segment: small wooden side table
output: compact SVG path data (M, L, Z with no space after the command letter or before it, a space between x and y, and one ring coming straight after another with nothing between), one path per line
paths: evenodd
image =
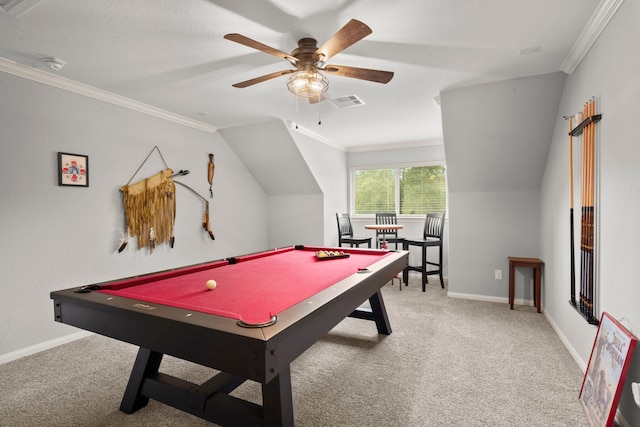
M508 257L509 263L509 301L511 311L514 307L515 289L515 269L518 267L532 268L534 273L534 302L538 313L541 312L541 272L544 262L537 258Z

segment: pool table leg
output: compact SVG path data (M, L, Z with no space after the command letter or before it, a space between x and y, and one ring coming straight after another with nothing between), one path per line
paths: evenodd
M159 368L164 355L141 347L139 350L121 403L120 410L126 413L130 414L147 405L149 398L141 394L142 385L145 378L158 373Z
M263 417L266 426L294 426L290 366L285 369L281 370L279 374L269 382L262 385L263 403Z
M392 331L382 296L381 292L379 289L376 293L369 298L374 320L379 334L390 335ZM403 285L400 282L399 286Z
M376 325L379 334L390 335L392 331L382 296L381 291L379 290L369 298L370 308L364 307L360 307L353 311L349 316L350 317L374 321Z

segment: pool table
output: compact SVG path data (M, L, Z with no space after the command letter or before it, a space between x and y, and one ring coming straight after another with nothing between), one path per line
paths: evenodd
M350 248L331 248L294 246L240 256L128 278L52 292L55 320L140 346L120 408L124 413L132 413L146 405L151 398L221 425L294 425L290 363L345 318L350 316L375 322L378 333L389 335L391 330L380 289L408 265L408 252ZM200 385L162 373L160 366L164 354L216 369L220 373ZM262 405L239 399L229 394L247 379L262 384ZM322 250L343 251L338 257L320 258L317 254ZM205 285L210 278L216 281L217 287L210 291ZM368 300L370 307L359 307Z

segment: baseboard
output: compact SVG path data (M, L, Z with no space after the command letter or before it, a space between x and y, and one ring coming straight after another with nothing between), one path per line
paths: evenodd
M503 297L489 296L473 294L458 293L452 292L448 292L447 295L449 297L461 299L475 300L479 301L500 303L509 304L508 297ZM514 299L514 305L523 305L534 306L534 300Z
M47 341L12 352L0 355L0 365L31 355L83 338L84 338L94 334L92 332L84 331L80 331L59 338Z
M554 320L545 312L543 312L545 318L579 367L580 367L583 373L586 371L586 362L580 357L578 353L567 338L562 332ZM452 298L456 298L474 300L489 302L505 303L508 304L508 298L502 297L495 297L472 294L454 293L449 292L447 295ZM616 422L619 427L631 427L631 426L618 409L616 412ZM525 300L515 300L514 304L522 304L529 303L533 306L533 301Z
M586 363L580 356L568 339L562 332L554 320L545 311L543 314L550 325L565 347L569 352L578 365L584 373L586 370Z
M553 319L545 313L545 317L565 347L569 352L578 365L582 369L583 375L586 370L587 366L586 362L582 359L566 337L561 331ZM615 417L616 426L619 427L631 427L631 426L624 417L618 409Z

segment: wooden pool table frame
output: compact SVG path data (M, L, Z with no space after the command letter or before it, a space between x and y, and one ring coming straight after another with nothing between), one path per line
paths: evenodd
M220 425L249 425L290 426L294 425L290 365L293 361L347 316L374 321L380 334L391 334L391 329L380 289L408 265L408 251L396 251L369 266L367 271L353 274L279 314L277 323L268 327L246 328L238 326L235 319L95 292L76 293L77 287L50 293L54 303L55 321L67 324L136 345L140 347L120 408L124 413L132 413L146 405L151 398ZM199 385L159 372L164 353L185 360L222 371L211 379ZM262 406L228 395L247 379L262 383ZM371 309L359 307L368 299Z

